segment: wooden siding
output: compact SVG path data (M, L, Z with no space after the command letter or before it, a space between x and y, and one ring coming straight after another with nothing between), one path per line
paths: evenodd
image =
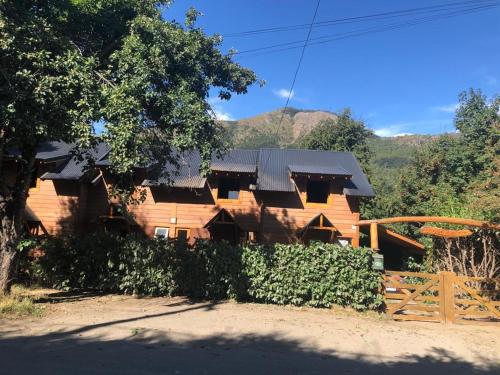
M352 240L355 245L359 238L358 228L354 225L359 219L359 204L357 198L345 196L342 192L342 181L332 181L327 204L311 204L306 201L306 180L296 179L297 191L292 193L276 192L256 192L249 190L251 178L241 178L241 189L237 200L217 199L218 178L210 178L204 190L196 190L159 187L145 188L146 196L144 203L129 206L129 210L140 229L148 236L153 236L156 227L169 227L169 236L174 237L177 229L188 229L190 234L190 242L196 238L207 238L211 235L204 227L222 208L226 209L234 218L243 231L257 233L257 240L266 243L295 241L298 230L304 227L312 218L321 213L339 230L338 236ZM41 181L38 188L30 190L28 205L41 220L47 231L52 234L73 232L94 231L100 228L100 216L109 214L108 195L106 185L109 181L102 179L95 185L64 181Z
M242 178L240 194L238 200L217 200L217 183L216 179L210 179L206 188L202 191L183 189L147 188L146 200L142 204L130 206L129 209L138 224L148 236L152 236L156 227L169 227L169 236L173 237L177 228L183 228L190 229L190 238L197 237L206 238L210 234L203 227L223 208L230 212L244 232L259 232L259 242L288 242L296 240L296 230L303 228L316 214L323 213L328 219L339 231L339 236L350 239L356 243L359 235L358 229L354 225L359 219L359 206L357 198L349 197L342 194L341 182L332 183L329 198L327 204L310 204L306 202L305 181L297 181L298 190L294 193L270 192L253 192L248 189L249 181Z
M137 223L147 235L152 236L156 227L169 227L169 236L173 237L177 228L190 229L190 238L198 237L205 238L209 237L208 231L203 227L223 208L229 211L244 231L257 231L259 227L259 207L252 192L248 190L249 181L243 179L238 200L217 200L217 180L209 180L207 188L201 190L154 188L146 188L146 199L142 204L128 206Z
M75 181L64 181L40 180L37 185L37 188L30 189L27 204L41 221L48 233L53 234L70 233L75 231L80 218L79 214L80 204L79 205L80 185Z
M356 241L359 235L357 228L353 225L359 220L359 208L358 199L342 194L342 186L341 181L331 183L328 203L324 204L313 204L307 203L306 184L306 180L296 179L297 192L293 193L281 193L277 192L259 193L261 199L265 205L265 209L262 216L261 231L261 238L263 242L286 242L295 240L297 230L302 228L312 219L317 215L321 213L341 232L337 235Z

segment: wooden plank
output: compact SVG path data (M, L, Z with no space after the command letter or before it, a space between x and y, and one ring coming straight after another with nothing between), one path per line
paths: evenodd
M494 317L494 315L492 312L488 311L467 311L455 310L455 314L461 316L480 317Z
M358 225L370 225L374 223L379 224L387 224L409 222L431 222L446 223L464 225L491 229L500 230L500 224L496 224L483 221L469 219L455 218L450 217L428 216L409 216L404 217L397 217L381 219L369 220L362 220L358 221Z
M476 300L460 299L455 299L455 304L462 305L482 305L482 303L481 302ZM496 307L500 307L500 301L488 301L490 304Z
M388 312L393 313L398 310L405 306L407 303L415 297L419 295L426 290L434 285L435 281L431 280L425 284L419 286L415 291L400 302L395 305L395 306L391 305L390 311Z
M421 295L414 298L415 301L422 301L439 302L440 299L439 296L427 296ZM407 298L405 297L409 296L407 294L393 293L386 293L385 296L386 299L394 299L394 300Z
M405 307L405 311L415 311L434 312L439 312L439 306L435 305L434 306L430 305L420 304L407 304Z
M388 288L407 289L416 289L427 283L417 284L409 284L394 282L386 282L388 283L384 283L385 287ZM436 281L434 280L428 280L431 281Z
M430 235L438 237L447 238L452 238L467 237L472 235L472 231L467 229L459 230L453 230L440 228L436 227L431 227L425 226L419 229L420 233L424 235Z
M396 271L392 271L386 270L385 273L387 275L397 275L402 276L413 277L426 278L436 280L438 279L438 275L436 274L417 272Z
M440 320L438 316L432 316L409 314L392 314L392 318L395 320L414 321L422 321L435 322L439 322Z
M473 290L466 286L464 282L462 280L458 279L455 278L455 283L461 288L467 292L474 298L480 302L490 310L495 316L500 318L500 311L497 311L496 306L493 305L479 295Z

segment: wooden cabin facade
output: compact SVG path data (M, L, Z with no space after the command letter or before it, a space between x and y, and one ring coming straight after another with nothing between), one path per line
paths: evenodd
M162 175L152 176L145 170L137 170L137 187L146 192L146 198L141 204L128 206L128 215L121 215L107 194L112 181L109 171L108 148L103 144L93 151L97 161L95 170L87 171L85 163L78 163L71 155L69 145L53 142L37 155L37 172L27 202L27 221L38 222L41 232L52 234L83 233L96 230L139 231L149 236L161 236L171 238L183 238L191 242L199 238L225 239L231 242L252 241L265 243L319 240L357 246L359 242L359 199L373 196L373 190L352 153L323 151L270 149L229 151L223 158L213 157L210 172L206 177L199 174L200 158L196 152L181 155L179 169L167 164Z
M263 243L321 240L357 246L359 242L359 232L356 224L359 219L359 198L373 196L373 191L355 158L351 153L325 151L264 149L260 150L232 150L221 159L213 158L209 175L205 178L199 174L200 159L197 153L183 154L178 174L170 176L170 182L162 177L147 176L140 184L147 194L143 204L129 206L129 211L136 225L149 236L157 235L171 238L184 237L191 242L198 238L224 239L231 242L252 241ZM104 169L110 163L104 159L97 165ZM172 166L166 166L166 172L173 173Z

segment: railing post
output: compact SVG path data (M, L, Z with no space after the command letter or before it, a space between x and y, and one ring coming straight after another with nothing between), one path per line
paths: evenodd
M454 280L456 275L452 272L440 272L439 275L439 296L440 314L441 322L448 324L454 323Z
M370 226L370 246L373 250L377 251L379 250L378 231L378 227L377 223L371 223Z

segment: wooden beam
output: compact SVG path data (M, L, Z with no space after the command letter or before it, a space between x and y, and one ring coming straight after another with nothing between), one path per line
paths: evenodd
M386 235L394 238L402 242L406 243L415 247L421 250L425 250L425 246L422 244L410 238L390 230L381 226L382 227L378 229L382 231L386 234Z
M378 233L378 225L377 223L373 223L371 224L370 225L370 238L371 248L375 250L379 250Z
M421 234L426 235L430 235L445 238L452 238L467 237L472 235L472 231L467 229L458 230L454 230L446 229L435 227L424 226L419 230Z
M470 219L456 218L450 217L428 216L411 216L407 217L397 217L380 219L368 220L362 220L358 221L357 225L359 226L370 225L374 223L379 224L387 224L409 222L428 222L445 223L463 225L484 228L498 230L500 230L500 224L491 223L484 221Z

